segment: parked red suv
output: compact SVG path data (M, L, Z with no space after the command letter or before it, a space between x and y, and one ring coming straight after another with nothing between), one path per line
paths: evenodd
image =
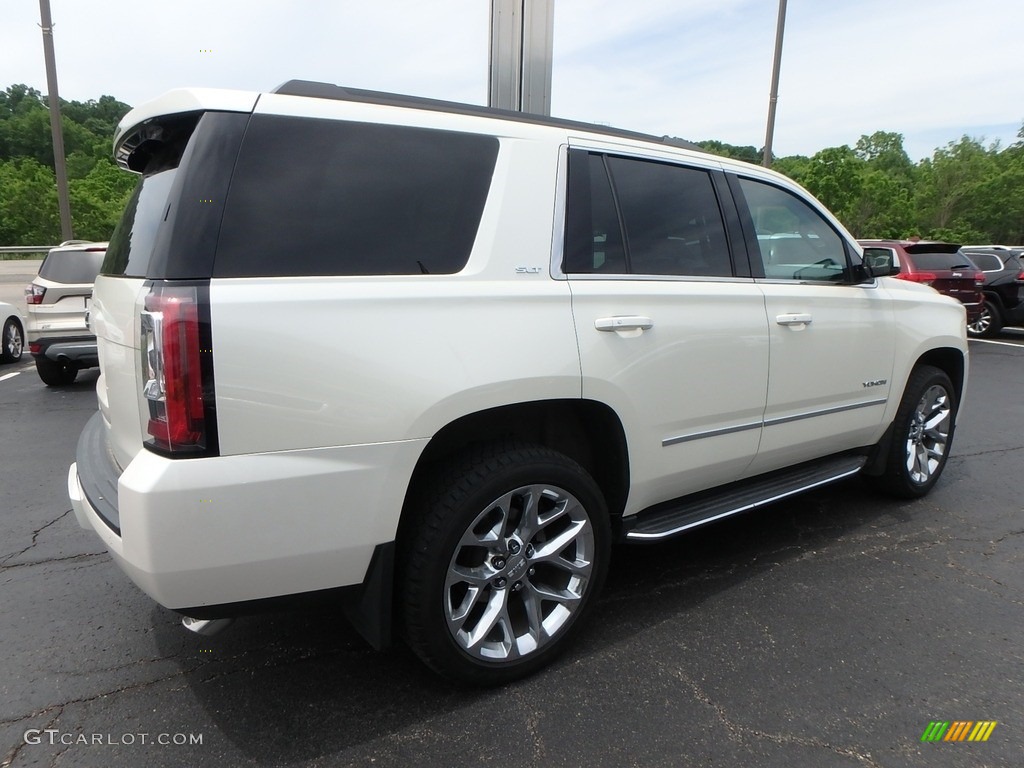
M957 299L965 305L968 325L977 322L984 305L984 294L982 289L985 278L984 274L961 249L960 245L951 243L905 240L858 240L864 248L865 261L873 265L891 264L901 269L895 277L928 285L941 293Z

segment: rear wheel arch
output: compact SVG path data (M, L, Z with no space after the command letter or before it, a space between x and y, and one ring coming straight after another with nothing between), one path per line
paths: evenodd
M629 459L624 429L618 415L608 406L597 401L557 399L513 404L468 414L448 424L435 433L419 458L407 491L405 503L407 508L414 494L429 480L433 470L471 445L508 440L515 440L550 448L577 462L595 479L603 494L613 523L621 518L629 488Z

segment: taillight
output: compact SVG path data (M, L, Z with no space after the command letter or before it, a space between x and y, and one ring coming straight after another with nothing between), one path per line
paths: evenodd
M26 305L35 305L42 304L43 302L46 291L46 287L31 283L24 288Z
M984 285L985 281L985 276L983 272L977 272L974 276L974 280L976 285L980 287Z
M1024 271L1021 271L1015 280L1024 282Z
M151 438L146 444L159 452L172 455L204 455L215 449L212 438L214 426L212 360L207 323L202 323L200 315L208 309L199 300L206 293L201 285L175 283L154 283L144 300L144 310L141 314L141 337L143 396L148 408L147 432Z
M925 285L930 285L937 279L937 275L935 273L927 272L913 272L909 273L901 273L895 277L915 282L921 283Z

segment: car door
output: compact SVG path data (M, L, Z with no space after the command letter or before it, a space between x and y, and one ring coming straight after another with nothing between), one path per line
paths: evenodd
M724 219L720 199L729 195L722 171L574 149L569 152L565 249L561 267L569 282L581 360L583 397L610 405L621 418L628 442L631 484L626 514L668 499L740 478L757 451L767 387L768 347L763 295L750 276L737 277L730 251L730 235L742 239L734 209L726 207L733 220Z
M769 338L770 358L764 425L758 455L747 471L751 475L871 443L882 418L890 392L895 347L894 312L886 290L854 268L860 259L850 240L810 199L765 179L732 176L731 181L745 226L756 282L764 296Z

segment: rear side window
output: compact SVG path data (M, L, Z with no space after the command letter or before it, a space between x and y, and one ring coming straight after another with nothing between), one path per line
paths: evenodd
M452 274L464 268L473 245L497 157L498 141L494 137L397 126L259 115L253 117L244 139L226 203L214 271L220 277L334 275Z
M76 249L72 250L50 250L39 269L39 276L50 281L67 284L89 284L94 283L104 258L104 250L95 251Z
M708 277L733 275L723 219L709 172L699 169L628 158L610 157L573 150L570 155L567 213L566 246L563 270L566 274L583 273L606 273Z
M993 254L971 252L970 258L979 268L986 272L993 272L1003 270L1004 263L997 255Z

